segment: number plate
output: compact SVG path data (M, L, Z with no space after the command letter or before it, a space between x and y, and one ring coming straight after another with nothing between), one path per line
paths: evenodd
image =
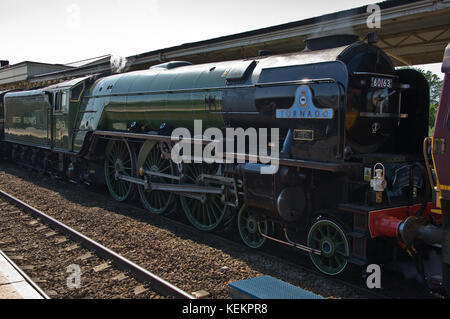
M373 77L372 79L371 77L371 87L376 88L392 88L393 82L393 80L392 79L382 78L377 78Z
M309 141L313 141L314 139L314 131L312 130L294 130L294 140Z

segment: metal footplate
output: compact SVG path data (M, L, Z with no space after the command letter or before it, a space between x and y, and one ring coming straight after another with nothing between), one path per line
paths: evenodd
M320 296L277 279L270 276L263 276L230 283L228 287L230 297L234 299L325 299Z

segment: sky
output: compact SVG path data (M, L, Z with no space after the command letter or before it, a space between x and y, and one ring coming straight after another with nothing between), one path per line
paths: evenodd
M38 1L26 0L0 0L0 28L2 32L2 40L0 46L0 60L9 60L11 64L27 61L64 64L107 54L122 56L128 56L187 43L194 42L300 20L374 3L376 1L351 0L329 1L323 0L308 1L300 0L131 0L42 0ZM440 64L421 66L440 75Z

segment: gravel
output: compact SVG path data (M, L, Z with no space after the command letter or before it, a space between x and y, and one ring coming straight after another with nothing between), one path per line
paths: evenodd
M191 227L187 227L168 218L152 215L143 209L126 203L118 203L109 197L106 191L102 194L86 190L83 186L57 180L29 171L25 171L6 163L0 163L0 188L97 241L189 293L205 290L210 294L205 298L228 298L228 283L264 275L269 275L325 297L344 298L368 298L368 296L344 284L339 283L284 262L279 259L239 245L233 244L217 236L200 232ZM128 295L123 297L135 297Z
M116 269L108 262L98 257L94 253L82 248L75 242L53 230L36 219L21 211L15 206L0 200L0 249L12 259L35 283L43 289L50 298L56 299L87 298L91 299L114 298L132 298L145 299L162 297L146 286L138 282L128 274L122 272ZM79 288L74 288L79 284L73 275L76 270L80 271Z

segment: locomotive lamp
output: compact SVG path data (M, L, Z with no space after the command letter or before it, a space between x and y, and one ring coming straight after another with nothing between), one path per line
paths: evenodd
M383 192L385 191L387 184L385 177L385 170L384 166L380 163L377 163L374 167L374 171L375 173L373 179L371 179L370 184L371 187L376 194L376 203L381 205L383 197ZM376 168L380 166L383 168Z

